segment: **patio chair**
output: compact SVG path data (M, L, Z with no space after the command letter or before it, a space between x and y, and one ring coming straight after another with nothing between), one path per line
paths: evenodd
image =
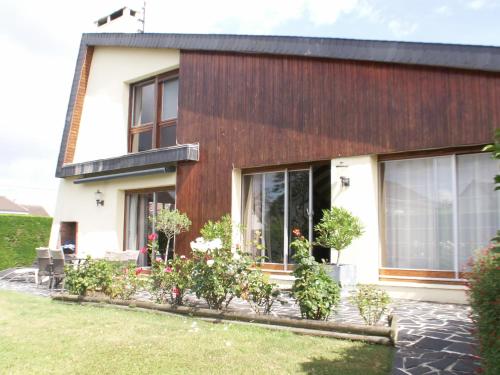
M37 286L43 283L43 280L46 276L50 280L52 276L52 270L50 253L48 248L43 248L41 247L36 249L37 257L37 265L38 263L37 275L35 279Z
M52 289L62 283L61 288L64 288L64 284L65 272L64 274L65 258L64 253L62 249L52 250L51 248L50 252L50 256L52 260L52 274L51 281L48 288Z

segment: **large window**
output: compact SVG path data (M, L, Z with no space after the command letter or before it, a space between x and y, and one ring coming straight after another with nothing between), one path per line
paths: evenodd
M131 86L131 112L129 138L129 152L138 152L160 147L166 147L176 145L176 132L178 101L178 79L177 72L171 72Z
M494 191L493 177L498 171L499 163L491 159L489 154L481 153L389 161L381 162L382 184L384 252L382 258L382 266L388 268L420 270L453 271L455 279L466 266L467 261L474 251L486 245L496 232L500 225L500 194Z
M254 256L264 256L267 263L276 263L286 265L293 262L293 254L289 244L292 239L292 229L299 229L306 238L312 239L312 227L321 218L322 210L330 207L330 164L326 165L314 166L304 169L273 171L248 174L243 175L242 194L242 220L244 231L244 244L255 244L256 239L261 243L263 248L252 246L251 251ZM314 249L313 254L319 259L329 259L329 249L318 248Z
M158 188L147 190L126 192L126 208L125 225L126 229L125 242L125 249L130 250L138 250L147 245L147 236L154 232L152 223L154 222L157 212L161 209L175 209L175 188ZM164 254L166 247L166 240L162 234L159 234L159 247L160 253ZM170 249L173 249L173 243L170 243ZM145 264L145 259L141 259L144 266Z

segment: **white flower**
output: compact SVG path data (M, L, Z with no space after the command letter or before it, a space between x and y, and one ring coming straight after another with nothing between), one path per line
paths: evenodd
M207 259L207 265L210 267L214 264L214 260L213 259L209 259L208 261Z
M238 252L233 252L233 259L238 260L241 258L241 257Z
M206 252L208 249L207 245L203 237L197 237L195 241L191 241L190 244L191 248L193 251Z
M220 238L217 238L209 242L210 246L208 247L211 249L221 249L222 247L222 242Z
M185 255L181 255L180 258L181 259L186 259L186 256Z

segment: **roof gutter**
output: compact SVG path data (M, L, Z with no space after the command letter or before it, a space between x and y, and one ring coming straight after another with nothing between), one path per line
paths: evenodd
M143 176L146 175L171 173L175 171L175 167L161 167L163 168L158 168L136 171L126 172L107 175L96 176L90 177L86 177L74 180L73 183L76 184L87 183L92 182L109 180L122 178Z

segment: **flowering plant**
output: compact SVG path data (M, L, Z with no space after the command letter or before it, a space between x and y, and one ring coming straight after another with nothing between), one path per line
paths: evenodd
M158 236L157 233L152 233L148 235L147 240L147 244L140 249L140 253L142 254L146 254L153 264L153 260L156 260L157 253L159 248L158 240Z
M158 303L164 303L168 302L175 305L183 305L183 300L185 295L192 285L192 280L191 276L193 267L193 261L183 256L174 256L174 258L168 261L166 267L161 260L153 263L151 278L151 291Z
M112 278L111 285L109 289L109 294L111 298L117 298L125 300L130 300L138 290L140 288L143 286L143 280L140 276L142 269L140 268L136 269L135 263L130 263L125 267L114 274Z
M193 251L193 272L192 277L193 284L192 289L198 298L203 297L210 308L219 310L228 306L235 296L241 296L245 279L248 274L251 261L247 254L244 254L240 249L236 248L232 250L230 244L224 244L222 240L215 238L209 241L201 237L191 243L191 247Z

